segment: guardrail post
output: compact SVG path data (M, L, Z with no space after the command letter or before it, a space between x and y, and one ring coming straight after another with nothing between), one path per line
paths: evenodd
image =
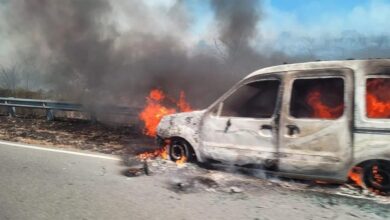
M46 111L46 117L47 121L53 121L55 118L55 114L54 110L50 109L49 109L47 110Z
M16 115L16 108L14 107L8 107L8 116L13 117L17 116Z
M16 108L12 106L8 106L7 109L9 118L10 117L15 117L16 115ZM5 101L5 104L8 104L8 101Z

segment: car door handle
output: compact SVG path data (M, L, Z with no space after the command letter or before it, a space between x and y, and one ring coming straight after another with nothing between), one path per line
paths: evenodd
M227 133L232 124L230 119L228 119L225 126L224 133Z
M269 125L261 125L260 129L263 130L273 130L273 126Z
M292 136L300 133L300 131L299 127L298 127L295 125L289 125L285 126L287 127L287 134L290 136Z

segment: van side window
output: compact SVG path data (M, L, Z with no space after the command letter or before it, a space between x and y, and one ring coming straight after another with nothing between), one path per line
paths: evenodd
M366 82L366 110L368 118L376 118L389 119L390 117L390 78L369 78Z
M231 95L222 103L221 116L230 117L239 117L262 118L269 118L273 116L275 109L278 93L280 83L279 80L266 80L264 81L258 81L247 84L241 87L237 90Z
M344 111L344 80L341 78L323 78L321 79L298 79L294 81L293 86L291 99L290 106L290 115L296 118L306 118L329 119L336 119L342 116Z

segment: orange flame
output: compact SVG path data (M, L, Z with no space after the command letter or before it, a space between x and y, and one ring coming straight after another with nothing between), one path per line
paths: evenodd
M367 81L366 94L366 102L367 116L370 118L390 118L390 97L389 93L390 89L390 79L386 78L379 79L377 78L375 79L368 79Z
M161 159L166 159L168 158L167 147L162 147L164 148L161 148L151 152L145 152L138 155L138 158L141 160L153 159L159 157L163 158Z
M319 90L312 89L314 90L310 91L307 97L306 101L309 106L313 109L313 113L312 117L318 118L333 119L340 117L342 113L344 108L343 104L342 104L338 106L334 107L329 106L322 102L321 98L321 94Z
M167 115L175 113L178 111L183 112L193 111L192 110L189 104L185 99L185 95L184 91L180 92L180 97L178 101L171 98L167 98L163 91L157 89L153 89L150 93L146 100L147 103L145 107L139 115L139 117L143 122L145 126L144 133L149 136L154 137L156 136L156 130L159 123L162 118ZM172 106L174 107L167 107Z
M350 179L359 186L362 187L364 187L362 176L363 169L360 167L353 167L350 171L348 176L349 176Z
M181 112L187 112L192 111L192 109L190 105L185 99L185 94L182 90L180 93L180 97L178 103L177 101L177 106Z
M142 154L138 154L138 159L143 160L154 159L159 157L165 160L169 159L168 158L168 145L166 146L161 148L154 151L141 153ZM184 156L178 160L174 162L179 166L181 166L185 164L188 160L188 158Z
M184 156L182 156L179 160L175 161L176 164L180 166L181 165L185 164L187 162L188 158Z

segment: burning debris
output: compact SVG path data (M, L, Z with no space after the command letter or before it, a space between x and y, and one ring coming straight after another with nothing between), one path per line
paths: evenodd
M137 155L137 158L142 161L154 160L160 158L164 160L168 160L169 159L168 152L168 146L166 145L171 144L168 142L164 147L157 149L153 151L147 152L142 153ZM184 157L178 158L179 159L174 162L179 166L181 166L187 162L188 158Z
M167 159L168 158L167 151L166 147L162 147L164 148L161 148L151 152L146 152L142 153L137 156L139 159L144 161L150 159L154 159L159 157L163 159Z

